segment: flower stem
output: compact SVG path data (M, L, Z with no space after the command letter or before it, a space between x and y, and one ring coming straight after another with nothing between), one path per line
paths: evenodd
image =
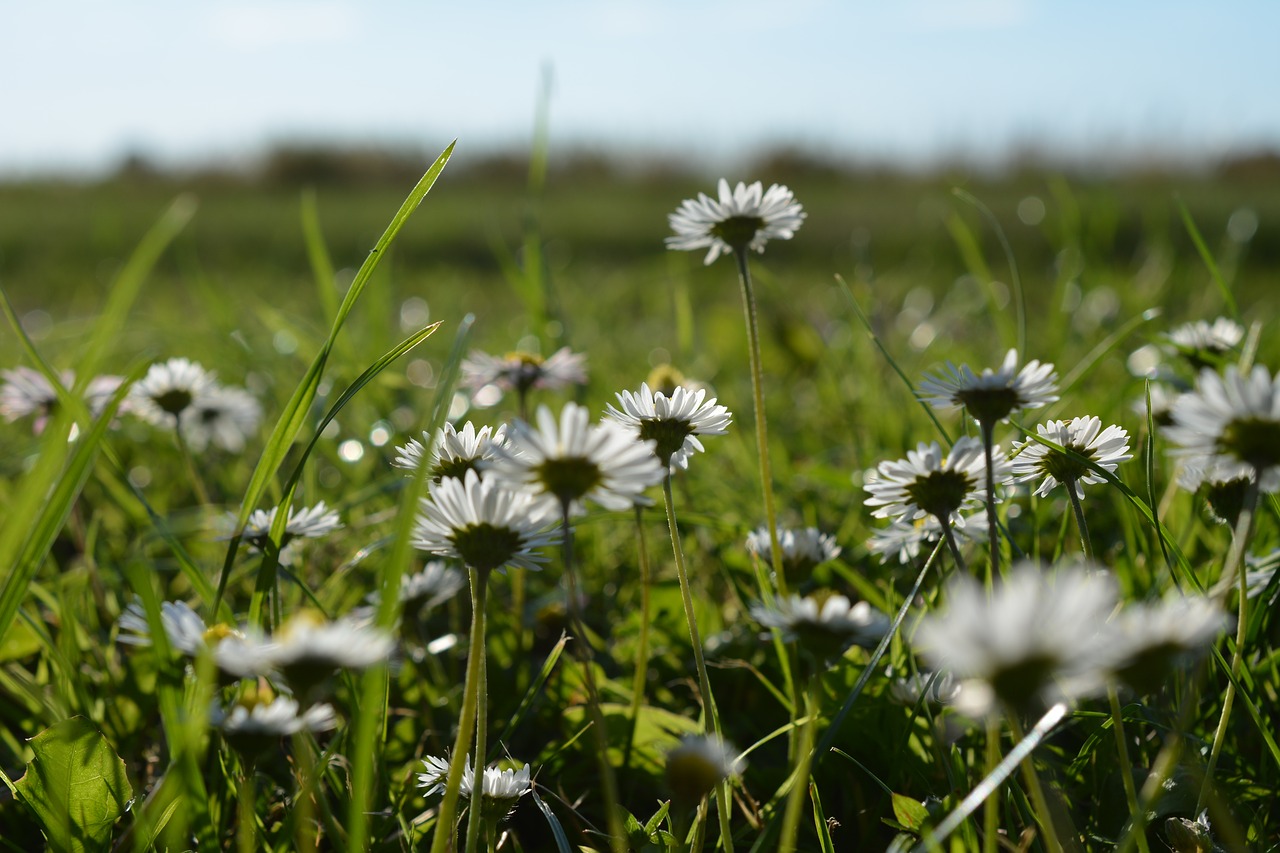
M640 637L636 658L632 689L632 700L629 712L630 728L626 750L624 754L623 767L628 766L638 727L640 709L644 705L650 652L651 575L641 508L637 505L634 510L640 575L641 595Z
M787 590L777 532L777 521L768 444L767 420L764 401L763 380L756 305L745 246L734 247L734 256L738 266L748 338L754 409L755 413L757 446L767 526L769 534L772 566L779 595L786 596ZM762 599L766 592L762 588Z
M820 670L816 668L810 678L808 697L808 710L809 722L805 724L799 744L794 782L788 795L778 849L782 853L791 853L796 850L796 838L802 813L809 788L808 784L816 732L819 722L819 710L821 698L821 685Z
M962 575L967 573L967 567L962 554L955 539L953 530L950 521L941 517L937 517L941 527L946 542L956 564L956 567Z
M1029 752L1021 762L1021 769L1026 783L1031 793L1032 801L1042 828L1045 844L1050 853L1062 853L1062 847L1054 823L1048 802L1038 775L1035 770ZM1010 714L1009 719L1011 730L1016 740L1020 742L1026 739L1016 715Z
M694 654L707 731L718 741L722 740L718 716L707 672L700 633L698 629L683 551L679 536L674 507L670 473L663 478L663 492L668 524L671 537L682 599ZM724 779L717 787L716 796L722 842L725 850L732 853L733 848L730 823L729 781Z
M581 616L575 566L573 558L572 529L570 522L570 502L562 501L561 508L565 570L568 583L568 613L577 641L572 647L582 669L587 693L587 710L591 717L596 745L596 755L603 791L610 846L615 853L627 853L625 830L619 814L620 803L616 778L608 757L608 737L592 663L593 654Z
M481 665L485 652L484 636L488 570L471 569L469 573L471 581L472 605L471 632L462 706L444 793L436 823L436 828L430 849L432 853L444 853L454 848L456 835L455 820L460 788L477 714L481 684Z
M240 853L253 853L258 850L256 826L256 812L255 808L256 792L254 776L255 770L252 762L247 762L244 768L244 774L239 787L237 810L238 817L237 826L237 848Z
M191 452L188 444L185 439L177 422L175 420L174 431L175 440L198 501L201 506L206 506L210 505L210 499Z
M986 585L991 586L995 578L999 576L999 564L1000 552L999 527L995 508L996 502L993 463L993 423L982 421L980 426L984 450L986 489L986 503L990 557L989 572Z
M983 838L983 853L994 853L998 849L999 799L997 790L992 790L984 803ZM986 735L986 758L984 778L992 778L1000 762L999 740L1000 736L1000 721L998 715L993 715L987 720Z
M1064 481L1071 505L1079 534L1084 555L1087 559L1092 560L1094 555L1091 539L1085 519L1080 498L1077 493L1078 486L1075 478Z
M469 811L466 840L466 853L476 853L479 849L481 826L485 822L481 815L484 790L484 773L487 762L487 718L488 714L487 691L487 654L481 654L478 677L480 687L477 698L475 745L473 769L473 787Z
M1234 700L1236 683L1241 671L1248 619L1248 605L1246 565L1243 557L1248 539L1251 533L1259 495L1259 482L1263 472L1254 470L1253 477L1247 484L1242 506L1235 525L1231 546L1222 574L1223 578L1230 578L1233 572L1238 574L1239 597L1235 646L1231 664L1231 677L1224 693L1222 712L1215 733L1201 788L1193 814L1199 814L1205 806L1217 762L1225 739L1226 729Z
M1108 690L1108 696L1118 754L1121 766L1121 772L1131 821L1136 827L1136 839L1141 853L1149 853L1144 827L1145 821L1145 812L1140 806L1132 772L1132 766L1122 719L1122 711L1117 690L1113 684Z

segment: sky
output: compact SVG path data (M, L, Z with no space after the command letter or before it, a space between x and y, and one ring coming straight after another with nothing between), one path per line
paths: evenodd
M1066 157L1212 157L1280 145L1280 3L1269 0L1211 2L1096 0L731 0L552 0L452 2L393 0L109 0L0 1L0 175L108 170L130 151L176 165L252 156L274 142L298 140L411 146L436 152L458 137L459 153L529 145L543 68L551 69L549 125L553 150L581 145L715 161L743 157L771 146L795 145L843 158L916 165L957 157L988 163L1029 147Z

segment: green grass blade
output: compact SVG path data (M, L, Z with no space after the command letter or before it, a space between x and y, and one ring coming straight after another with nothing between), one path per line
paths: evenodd
M559 853L573 853L573 849L570 845L566 833L551 808L538 796L536 784L530 793L534 802L545 818L551 830Z
M302 195L301 210L301 220L308 257L315 279L317 295L325 317L331 324L336 318L339 310L333 265L325 243L319 219L317 198L314 190L309 190Z
M1233 319L1239 320L1239 310L1229 285L1226 281L1207 246L1184 201L1179 198L1177 202L1182 221L1197 251L1222 295L1226 308Z
M816 784L811 782L809 786L810 797L812 802L814 822L822 853L835 853L834 846L830 833L830 828L827 823L823 811L819 794Z
M999 221L989 207L975 196L960 188L952 188L953 195L977 209L987 221L996 235L1006 259L1010 273L1011 285L1015 307L1017 348L1020 353L1026 354L1026 323L1025 296L1014 253L1004 230Z

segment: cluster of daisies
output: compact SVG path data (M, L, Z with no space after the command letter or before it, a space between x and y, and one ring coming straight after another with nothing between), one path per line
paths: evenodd
M175 358L152 365L144 377L129 388L127 396L121 403L117 412L134 416L159 428L170 429L193 451L202 451L212 445L233 453L243 451L248 438L256 433L262 414L261 406L255 397L245 389L219 383L214 373L185 358ZM28 367L19 367L1 372L4 381L0 388L0 413L8 422L31 416L35 433L40 434L59 405L59 391L44 373ZM124 380L120 376L104 375L91 378L82 391L83 402L93 418L99 417ZM64 371L57 376L64 392L75 387L76 380L74 372Z

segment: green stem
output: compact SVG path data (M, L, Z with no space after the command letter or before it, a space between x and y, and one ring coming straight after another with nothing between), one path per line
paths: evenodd
M810 678L808 696L808 711L809 721L804 727L799 746L794 781L788 795L778 849L782 853L793 853L796 849L796 839L803 810L808 791L808 783L816 731L819 724L818 716L821 698L821 686L820 671L816 667Z
M175 418L174 429L175 440L198 501L201 506L208 506L210 502L209 496L195 463L188 444L182 434L178 421Z
M1145 811L1140 807L1135 783L1133 779L1132 766L1122 719L1122 711L1117 690L1113 684L1108 690L1108 696L1118 754L1121 766L1121 773L1130 815L1130 820L1135 826L1137 842L1141 853L1149 853L1144 827L1145 823Z
M477 853L482 825L485 822L481 816L482 812L484 773L487 762L487 721L488 713L487 690L487 654L481 654L479 669L479 689L477 699L475 745L473 769L473 787L467 825L466 848L467 853Z
M246 762L238 794L237 848L240 853L253 853L258 850L256 826L256 792L254 776L255 770L252 762Z
M311 739L306 732L298 732L291 737L295 762L297 767L297 791L293 816L296 850L301 851L315 851L318 846L318 838L313 826L313 789L312 780L316 765Z
M770 544L772 566L779 595L786 596L787 590L777 532L777 519L768 446L767 418L764 401L762 369L756 303L749 268L746 245L734 248L734 256L737 263L743 300L749 347L749 351L760 475L762 483L765 511ZM766 592L762 588L762 599Z
M991 792L984 802L983 841L983 853L994 853L998 848L999 800L998 789ZM987 721L986 734L986 758L984 778L991 778L1000 762L999 740L1000 736L1000 719L998 715L992 714Z
M688 626L697 670L705 720L705 729L718 741L722 741L719 720L706 667L702 644L694 610L692 596L675 514L670 473L663 480L663 495L686 619ZM733 848L730 821L730 782L724 779L717 788L716 795L722 842L725 850L732 853Z
M649 560L644 532L641 507L637 505L634 510L641 588L640 640L636 655L635 670L633 679L631 707L629 711L630 729L627 745L624 755L623 766L628 767L638 727L640 710L645 699L650 650L651 577Z
M948 519L937 516L939 522L946 542L956 564L957 569L963 574L967 574L967 568L966 563L955 539L951 523Z
M1024 779L1030 791L1037 816L1042 828L1045 843L1050 853L1062 853L1062 848L1043 787L1033 765L1033 758L1028 754L1020 764ZM1010 713L1009 718L1011 730L1015 739L1020 742L1026 739L1016 715Z
M994 579L1000 575L999 569L1000 549L999 528L996 511L996 498L993 465L993 423L979 422L984 449L986 492L986 502L990 559L987 583L988 589L992 586Z
M572 645L583 672L587 695L587 710L591 717L596 747L595 751L602 785L610 845L615 853L627 853L625 829L619 813L620 802L616 778L608 757L608 737L592 663L593 654L581 615L576 572L574 565L569 501L562 501L561 514L565 568L568 585L568 612L577 642Z
M1231 678L1225 690L1221 715L1215 733L1202 785L1193 814L1199 814L1205 806L1217 762L1225 739L1226 729L1234 700L1236 683L1239 678L1242 666L1248 619L1247 575L1245 562L1243 558L1247 541L1251 533L1259 495L1259 481L1262 475L1262 471L1254 471L1253 478L1247 484L1245 494L1233 534L1232 542L1222 574L1222 578L1229 578L1234 573L1238 573L1239 596L1235 645L1231 666Z
M471 632L462 706L444 793L436 823L436 828L430 849L431 853L443 853L453 850L456 839L455 819L462 778L466 764L478 708L481 677L481 665L485 652L484 636L488 570L473 569L469 571L471 582L472 604Z
M1091 539L1085 519L1080 498L1077 494L1077 484L1074 478L1063 482L1067 491L1077 527L1080 536L1083 553L1087 559L1092 560L1094 555Z

